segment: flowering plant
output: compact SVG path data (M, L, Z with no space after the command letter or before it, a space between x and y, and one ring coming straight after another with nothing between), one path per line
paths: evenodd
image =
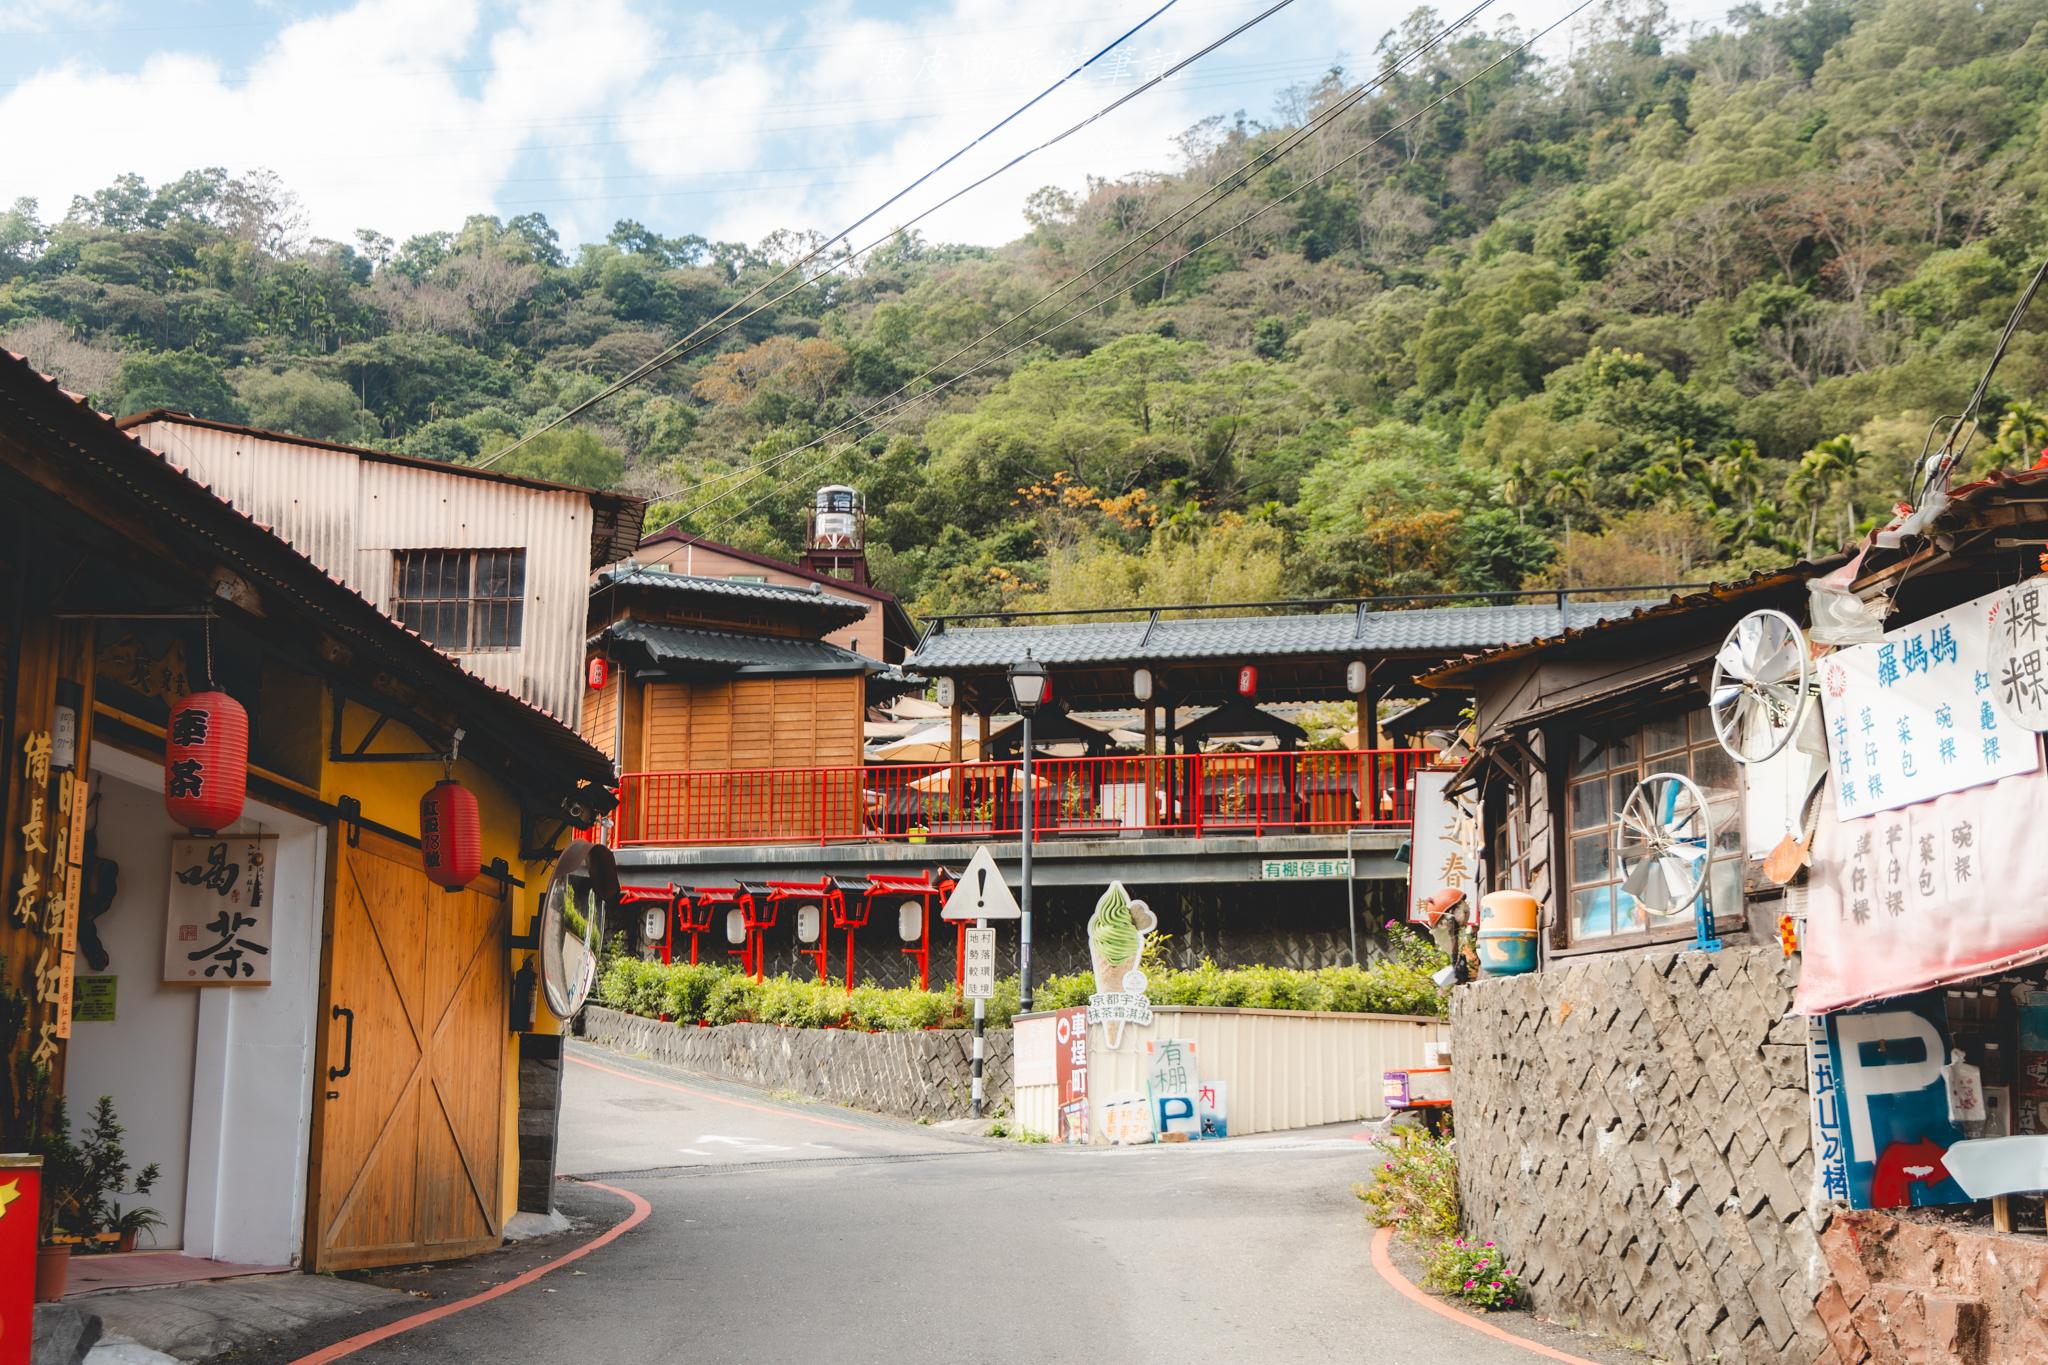
M1495 1244L1454 1237L1442 1243L1426 1257L1424 1277L1425 1287L1489 1312L1526 1306L1526 1293Z
M1403 1239L1426 1245L1450 1236L1459 1226L1459 1209L1454 1148L1450 1140L1432 1138L1416 1131L1403 1139L1385 1137L1376 1142L1378 1160L1371 1184L1360 1184L1354 1192L1368 1205L1374 1223L1393 1228Z

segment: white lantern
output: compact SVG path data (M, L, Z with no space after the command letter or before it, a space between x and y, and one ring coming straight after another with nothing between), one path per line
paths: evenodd
M740 945L746 942L747 934L742 910L736 907L728 912L726 919L726 936L729 944Z
M820 935L822 920L820 907L813 904L805 904L797 907L796 918L797 936L801 942L808 944L817 942Z
M934 691L936 705L950 709L954 706L956 698L956 681L950 677L942 677L937 680Z
M1153 696L1153 676L1149 668L1140 668L1134 670L1132 682L1134 697L1141 702L1149 702Z
M649 944L655 944L665 940L666 918L667 913L664 907L654 906L644 910L641 924L642 942Z
M1361 694L1366 690L1370 676L1370 669L1363 660L1354 660L1348 664L1346 672L1346 682L1347 690L1354 694Z
M899 938L905 943L914 943L922 938L924 930L924 904L916 900L904 900L899 907Z

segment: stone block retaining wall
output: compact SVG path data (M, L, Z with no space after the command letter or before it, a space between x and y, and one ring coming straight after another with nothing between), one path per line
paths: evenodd
M644 1055L702 1074L771 1090L791 1090L808 1098L906 1118L940 1120L970 1117L972 1030L868 1033L848 1030L791 1028L756 1024L735 1024L709 1028L681 1027L592 1005L583 1012L583 1032L588 1040L630 1054ZM985 1089L991 1114L1011 1095L1011 1031L990 1029L986 1034Z
M1483 981L1454 990L1451 1008L1460 1187L1469 1234L1499 1241L1524 1274L1538 1312L1644 1342L1658 1356L1685 1362L1809 1363L1836 1358L1814 1304L1830 1275L1817 1234L1823 1217L1807 1207L1813 1184L1803 1019L1787 1016L1797 969L1773 946L1698 952L1618 953L1560 963L1539 974Z
M1829 1365L1913 1365L1933 1361L1988 1365L2041 1365L2048 1360L2048 1242L2037 1236L2013 1236L1969 1228L1917 1223L1871 1211L1839 1211L1820 1238L1833 1278L1820 1295L1819 1310L1834 1350Z

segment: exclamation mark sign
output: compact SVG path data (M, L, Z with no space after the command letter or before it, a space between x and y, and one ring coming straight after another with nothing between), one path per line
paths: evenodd
M977 868L977 911L984 910L986 897L986 883L988 875L987 867Z

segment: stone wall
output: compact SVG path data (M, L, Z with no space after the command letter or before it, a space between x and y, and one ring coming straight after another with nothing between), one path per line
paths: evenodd
M1820 1239L1833 1279L1821 1292L1818 1307L1840 1365L1913 1365L1927 1361L1953 1361L1976 1365L2044 1365L2048 1357L2048 1242L2039 1236L2015 1236L1967 1228L1919 1222L1875 1212L1838 1212Z
M1828 1276L1807 1194L1813 1189L1803 1019L1787 1016L1797 970L1772 946L1697 952L1618 953L1558 963L1540 974L1483 981L1454 990L1451 1009L1460 1184L1469 1234L1498 1241L1527 1276L1532 1304L1544 1315L1643 1342L1654 1354L1681 1362L1809 1363L1835 1358L1814 1303Z
M792 1091L812 1099L913 1119L942 1120L971 1117L971 1030L868 1033L848 1030L788 1028L774 1025L738 1024L710 1028L680 1027L591 1004L581 1018L586 1039L628 1054L647 1056L701 1074L766 1089ZM991 1114L1011 1093L1011 1032L991 1029L986 1033L985 1088Z

